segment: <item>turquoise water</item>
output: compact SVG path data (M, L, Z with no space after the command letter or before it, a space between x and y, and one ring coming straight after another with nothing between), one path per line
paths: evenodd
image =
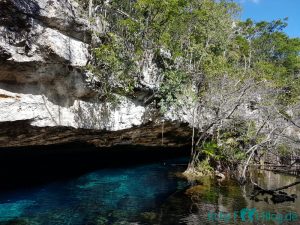
M150 215L147 211L154 210L158 207L173 193L184 188L188 184L183 180L176 178L175 172L181 171L186 167L174 166L174 161L171 160L162 162L126 168L115 168L98 170L67 181L56 182L24 190L19 190L9 193L0 193L0 224L31 224L64 225L70 224L74 225L93 224L127 224L130 222L141 220L141 216L146 217ZM186 160L177 158L176 163L181 163Z
M237 224L242 225L285 224L300 225L300 217L293 222L259 221L252 222L230 221L225 221L219 218L213 221L209 220L208 213L218 213L222 212L233 215L234 212L247 208L251 209L255 208L260 213L268 212L282 214L293 212L300 216L300 186L294 186L286 191L290 194L295 194L299 196L294 202L285 202L281 204L272 203L269 196L260 196L256 201L250 200L251 185L241 186L230 180L226 180L221 183L214 179L204 178L192 187L185 180L178 177L178 172L182 172L185 168L183 164L187 162L184 158L121 168L113 168L97 170L68 180L50 183L26 189L0 193L0 225L136 225L174 225L178 224L191 225ZM266 188L276 188L293 182L298 178L265 171L254 171L255 182Z

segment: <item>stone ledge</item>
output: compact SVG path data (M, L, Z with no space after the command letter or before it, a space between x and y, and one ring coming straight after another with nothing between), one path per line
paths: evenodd
M181 124L174 122L164 122L164 128L163 141L162 138L162 124L149 123L127 129L116 131L95 130L87 129L78 129L70 127L36 127L30 125L31 120L21 120L23 121L4 122L0 123L0 148L11 147L51 145L63 144L77 142L88 144L97 147L110 147L124 145L131 145L171 147L179 147L191 144L191 139L192 129L186 124Z

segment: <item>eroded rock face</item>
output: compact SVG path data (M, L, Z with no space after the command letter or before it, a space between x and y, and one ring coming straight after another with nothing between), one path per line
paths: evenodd
M84 80L81 69L87 64L89 57L88 44L83 42L84 37L77 39L86 34L87 25L78 21L77 16L71 4L66 1L28 1L6 0L1 2L0 27L0 83L7 83L22 86L21 90L25 88L34 91L42 85L47 86L47 89L54 88L58 88L58 94L67 96L82 97L89 95L91 91L84 88L78 88L79 85L83 86ZM75 29L77 36L70 33L73 27L77 27ZM37 88L33 87L32 84L36 84ZM61 89L66 89L61 93ZM32 85L26 88L28 84Z
M90 57L89 52L89 44L91 40L89 24L84 15L80 15L79 6L74 2L66 0L5 0L0 3L1 10L0 15L0 121L7 121L30 120L33 126L68 126L76 128L119 130L142 124L145 107L144 107L125 97L120 97L120 104L114 107L108 103L100 102L97 97L97 92L89 86L89 78L84 73L84 68L87 64Z
M0 143L0 147L12 147L42 145L62 144L77 141L93 145L97 147L110 146L122 144L153 146L181 146L189 143L190 129L177 123L155 124L153 115L155 110L149 103L145 104L143 100L154 92L150 89L157 88L159 78L155 75L158 70L151 65L154 56L149 55L149 61L145 62L144 69L141 75L141 88L132 98L118 95L118 104L109 103L100 101L94 88L92 74L85 72L85 67L90 59L90 46L92 41L91 32L95 29L102 33L105 22L98 21L96 25L90 26L87 18L80 11L80 6L72 0L1 0L0 5Z
M1 4L1 17L2 25L4 24L9 25L9 29L14 28L14 29L23 30L30 28L33 23L38 21L40 23L45 27L50 28L54 30L58 30L65 35L84 42L89 43L91 36L90 30L88 21L80 11L80 7L75 1L71 0L2 0L0 4Z
M121 98L121 103L114 107L111 103L93 102L87 102L77 99L64 105L55 104L44 95L22 94L0 90L0 121L31 120L31 125L43 127L44 126L67 126L77 128L97 129L116 130L124 129L134 126L141 125L143 119L142 117L145 111L145 108L137 105L132 101L124 97Z
M191 130L187 124L183 124L172 122L167 122L162 125L151 122L147 123L142 126L138 127L137 126L127 129L116 131L95 130L89 129L77 129L70 127L36 127L30 125L31 121L29 120L22 120L24 121L4 122L0 122L1 129L0 132L0 147L10 147L33 146L54 145L65 144L74 142L78 142L98 147L109 147L121 145L127 145L146 146L151 147L155 146L168 147L180 147L188 145L191 140Z

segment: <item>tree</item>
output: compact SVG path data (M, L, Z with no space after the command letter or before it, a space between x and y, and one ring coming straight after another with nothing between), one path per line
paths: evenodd
M248 19L244 22L238 21L237 17L239 10L239 6L230 1L200 0L149 0L123 1L113 0L101 6L109 12L105 16L110 25L109 32L101 36L102 44L93 48L94 56L90 70L100 78L103 95L107 97L111 93L118 93L124 95L132 95L138 87L146 88L141 77L145 64L151 62L155 66L159 84L152 88L152 94L145 103L155 102L163 115L172 111L178 112L185 111L189 113L189 121L193 128L191 160L187 171L194 173L203 157L216 165L224 165L233 169L240 165L245 165L241 176L244 180L249 163L259 151L263 153L282 142L281 136L285 131L287 124L283 115L287 117L287 110L299 101L300 39L288 37L282 30L288 25L286 19L269 22L264 21L256 23ZM253 111L254 117L246 116L246 107Z
M235 60L227 61L228 64L224 72L218 68L217 73L223 74L224 78L221 82L215 77L209 81L210 87L206 89L205 96L197 107L203 110L195 114L203 117L197 121L205 120L207 124L199 123L198 126L199 131L198 138L192 151L193 156L188 168L187 173L193 173L197 167L200 154L203 158L203 143L207 140L216 142L217 146L214 154L222 158L223 163L228 163L235 168L239 165L244 165L240 177L242 182L245 182L246 173L248 166L255 155L271 153L281 145L288 145L287 140L282 139L286 134L291 125L295 126L288 118L287 112L291 107L299 102L299 82L297 75L299 72L299 39L293 39L289 38L281 31L285 24L283 21L261 22L256 24L249 20L239 24L235 37L228 55L240 60ZM255 117L245 116L245 106L252 108L255 113ZM226 76L226 74L231 74L232 68L237 68L237 76ZM249 133L250 126L245 126L240 130L238 126L245 124L245 123L252 124L252 132ZM231 130L231 134L224 135L233 124L235 129ZM232 155L237 156L238 162L231 157ZM298 151L294 147L290 151ZM210 115L204 119L203 115ZM259 47L263 44L268 47ZM280 111L285 112L280 116ZM241 122L237 127L237 121Z

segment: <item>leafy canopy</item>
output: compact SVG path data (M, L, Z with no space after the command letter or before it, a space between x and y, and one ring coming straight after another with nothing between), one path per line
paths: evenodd
M127 94L133 93L139 81L138 77L142 72L142 68L138 62L146 60L147 52L152 52L154 56L153 62L158 68L163 81L155 94L166 111L168 106L176 102L176 96L183 93L183 89L192 88L201 99L209 81L225 74L233 79L246 79L250 77L259 80L267 80L272 87L282 91L281 99L282 103L288 104L295 100L299 94L300 48L300 38L290 38L282 31L287 25L287 19L256 23L249 19L244 22L238 21L239 6L231 1L222 0L218 1L212 0L193 0L189 1L181 0L112 0L106 18L110 25L110 32L101 37L102 44L94 49L96 70L101 78L109 79L118 81L117 89L120 93Z

